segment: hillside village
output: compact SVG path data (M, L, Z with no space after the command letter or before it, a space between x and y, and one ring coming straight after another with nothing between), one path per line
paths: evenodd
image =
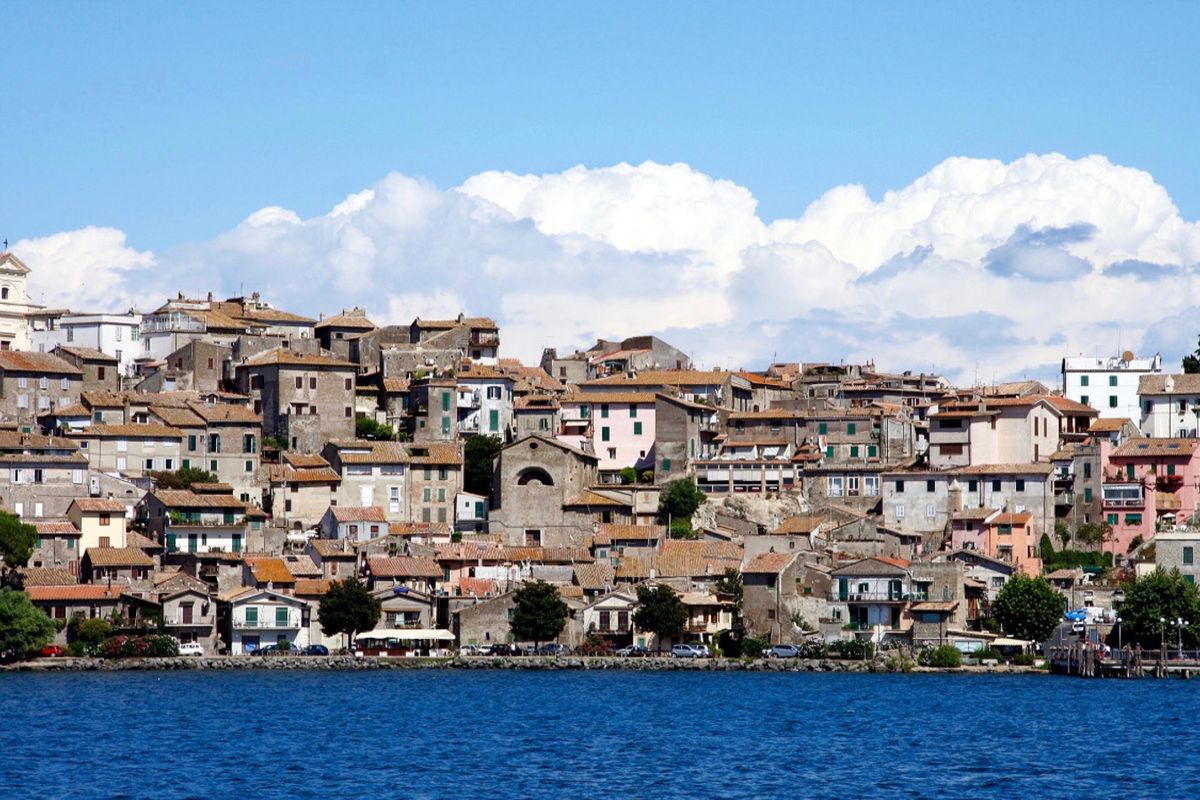
M0 261L0 505L38 530L37 550L19 572L23 592L55 621L101 618L131 632L154 624L209 654L243 655L271 646L346 645L320 628L319 603L335 581L357 576L383 604L374 640L402 654L509 643L515 590L537 579L553 585L569 610L561 643L658 646L655 635L635 625L639 586L671 586L688 610L682 640L718 646L726 634L792 644L811 638L984 648L999 637L984 626L999 591L1014 574L1043 575L1076 606L1104 603L1113 578L1167 565L1194 583L1200 467L1200 375L1165 372L1160 356L1064 357L1059 387L1031 381L957 388L939 375L883 372L872 364L776 363L763 370L697 369L687 354L653 335L597 342L586 350L547 348L537 365L502 356L502 332L492 319L469 316L378 326L360 309L343 309L315 319L276 308L264 297L172 297L147 313L42 308L28 300L28 266L6 251ZM663 496L680 480L695 485L705 500L691 517L664 514ZM65 647L73 634L64 624L56 640Z

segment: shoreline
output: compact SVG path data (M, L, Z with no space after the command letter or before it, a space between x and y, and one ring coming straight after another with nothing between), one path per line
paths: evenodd
M47 658L1 665L0 672L23 673L150 671L168 672L269 670L288 671L431 670L523 670L546 671L605 670L635 671L865 673L920 674L1051 674L1047 670L1031 667L1001 664L949 668L927 667L911 664L902 665L879 658L870 661L830 659L678 659L667 657L626 658L593 656L541 657L535 656L420 658L403 658L339 656L291 657L213 656L203 657L137 658L113 659L73 657Z

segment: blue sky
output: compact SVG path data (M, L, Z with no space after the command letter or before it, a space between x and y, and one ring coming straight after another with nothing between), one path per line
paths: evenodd
M307 217L394 170L452 187L479 171L555 172L574 165L678 161L752 189L765 219L797 214L829 186L862 182L873 195L903 186L951 154L1010 160L1029 152L1096 153L1152 173L1192 220L1200 210L1200 160L1194 156L1200 109L1188 88L1196 76L1196 5L918 4L697 4L648 9L644 3L314 4L153 4L19 4L5 7L6 46L0 50L7 192L0 196L0 235L14 240L92 224L119 226L136 246L157 249L214 235L263 205L282 204Z
M505 352L535 361L542 346L585 346L597 337L661 332L706 363L758 367L771 358L876 360L881 368L939 369L956 378L1052 375L1063 354L1105 354L1117 346L1162 351L1169 362L1193 347L1200 314L1189 301L1200 293L1200 106L1195 101L1197 5L910 4L364 3L26 4L6 7L0 77L4 117L0 233L32 267L35 301L79 309L152 307L174 291L262 291L277 304L312 315L361 304L381 323L464 311L495 316L505 330Z

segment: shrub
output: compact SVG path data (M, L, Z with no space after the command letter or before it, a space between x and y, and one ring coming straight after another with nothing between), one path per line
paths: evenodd
M961 666L961 652L955 647L950 644L923 650L918 657L918 662L925 666L944 668L955 668Z
M757 637L745 637L741 643L741 654L746 657L755 658L761 657L764 651L770 647L769 642L765 639Z
M178 642L173 637L160 635L132 637L122 634L106 640L100 644L98 651L101 656L105 658L150 657L173 657L179 654Z
M810 640L804 642L798 646L800 658L813 659L817 659L824 658L826 654L826 648L824 642L816 640Z
M619 474L621 483L627 485L635 483L637 481L638 475L637 471L632 467L626 467L621 469Z
M67 649L67 654L74 657L82 657L88 655L88 647L81 641L76 640L70 644Z
M1011 664L1022 666L1034 666L1037 658L1035 654L1029 653L1018 653L1011 660Z
M740 640L734 636L732 631L722 631L718 637L718 646L725 657L739 657L742 653Z
M578 647L577 651L579 655L586 656L611 656L613 652L611 644L606 640L599 636L591 635Z
M971 656L980 660L990 659L999 660L1004 660L1004 656L1000 651L993 648L983 648L972 653Z
M847 639L843 640L836 640L828 645L828 649L831 656L844 659L860 659L873 658L875 651L874 644L870 641L855 639Z

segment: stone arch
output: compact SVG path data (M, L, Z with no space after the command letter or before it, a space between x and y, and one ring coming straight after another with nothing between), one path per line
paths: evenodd
M542 468L534 466L535 467L528 467L520 471L517 476L517 485L521 486L530 485L537 485L554 486L554 481L548 472Z

